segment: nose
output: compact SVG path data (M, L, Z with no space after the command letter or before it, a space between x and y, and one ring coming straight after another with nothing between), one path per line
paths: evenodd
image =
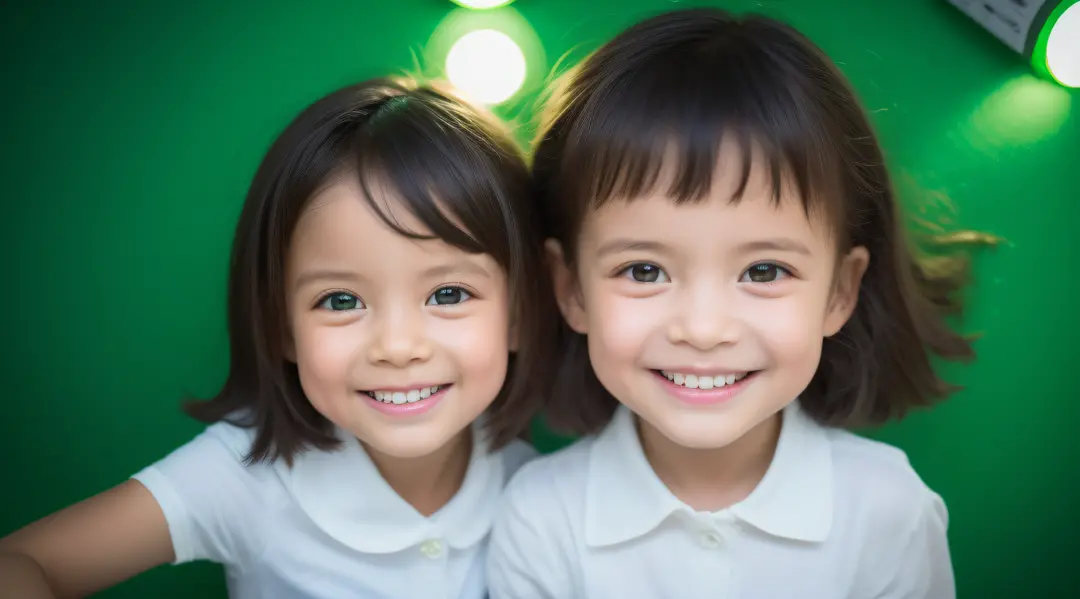
M393 306L383 310L381 314L376 315L375 332L368 349L368 359L373 364L383 363L403 368L415 362L422 362L430 359L432 352L431 345L425 335L423 324L423 315L406 307Z
M735 343L739 338L740 320L735 303L730 291L721 284L702 281L686 289L682 301L678 304L669 328L669 340L675 344L685 343L701 351L706 351L722 345Z

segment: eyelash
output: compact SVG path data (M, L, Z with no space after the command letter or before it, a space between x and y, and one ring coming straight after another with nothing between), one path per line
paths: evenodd
M461 284L447 284L439 287L431 293L425 303L425 306L446 307L452 307L459 306L478 297L475 292ZM458 290L464 294L466 298L459 302L452 304L446 304L430 303L435 297L438 292L445 289Z
M345 312L366 309L366 305L362 299L357 295L351 292L344 290L330 290L319 296L314 305L314 309L323 309L332 312ZM336 296L348 296L355 299L359 306L350 310L333 310L328 307L322 306Z
M761 285L772 285L794 275L791 269L775 262L766 261L753 264L742 273L739 280L740 283L746 282ZM664 269L655 264L647 262L635 262L622 267L618 270L616 274L624 277L636 283L647 284L654 284L670 282L670 278ZM771 281L757 282L748 280L744 281L751 271L762 266L776 268L778 277ZM661 276L667 280L661 281L640 281L633 278L632 268L643 267L655 268L658 272L658 280Z
M477 293L461 284L451 284L440 286L430 293L425 301L425 306L448 307L458 306L479 297ZM332 312L345 312L366 309L366 305L362 299L357 295L351 292L343 290L330 290L320 295L314 303L314 308L319 309L323 309ZM333 310L328 306L323 306L335 296L348 296L355 299L359 305L355 308L347 310ZM466 296L461 301L451 304L438 304L437 301L432 301L438 292L445 289L457 290Z
M766 261L757 263L751 266L745 270L740 278L740 283L745 282L760 285L772 285L777 284L787 278L794 276L793 272L788 268L775 262ZM759 282L749 281L743 281L743 278L756 268L761 266L772 267L778 271L778 278L772 281Z
M670 278L662 268L655 264L647 262L635 262L621 267L617 272L618 275L622 276L635 283L648 284L657 284L670 282ZM648 267L656 269L658 279L661 275L666 280L662 281L640 281L633 278L633 269L638 267Z

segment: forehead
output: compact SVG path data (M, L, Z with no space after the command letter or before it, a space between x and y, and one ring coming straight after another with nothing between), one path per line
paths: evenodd
M768 169L752 164L741 196L735 197L742 180L743 170L737 156L726 155L718 162L708 191L702 198L679 202L664 193L674 175L663 168L656 184L647 194L633 198L615 198L588 212L582 225L582 243L601 244L606 237L628 235L645 238L676 240L683 245L711 246L738 243L757 238L781 236L796 238L805 243L814 242L820 245L831 243L831 236L825 217L819 212L811 212L809 216L795 185L782 177L779 194L775 194Z
M360 184L352 177L341 177L320 190L311 200L296 224L288 251L288 261L294 276L296 270L312 263L336 266L376 276L402 274L446 260L461 260L483 265L489 272L497 266L489 256L470 253L438 239L410 239L395 231L377 215L363 195ZM405 230L424 236L432 234L405 206L393 191L382 185L371 185L372 199L388 217Z

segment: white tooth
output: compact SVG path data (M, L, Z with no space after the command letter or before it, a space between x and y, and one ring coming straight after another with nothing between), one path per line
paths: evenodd
M394 392L390 395L392 395L392 403L400 405L407 402L407 398L405 392Z
M712 389L714 385L713 381L713 377L707 376L703 376L698 378L698 388L703 390L707 390Z
M685 376L679 373L675 373L672 378L673 382L677 385L683 385L685 381Z
M431 395L432 391L432 388L428 387L430 388L424 388L420 390L419 395L420 393L420 398L427 398Z
M698 377L695 375L689 374L691 375L686 375L685 380L685 386L688 388L694 389L698 388Z
M714 388L723 388L726 384L726 378L722 375L714 377Z
M670 380L673 380L675 375L669 372L664 372L665 376Z
M377 391L373 392L375 399L376 399L380 401L385 401L385 393L381 391Z
M408 391L406 396L408 403L414 403L420 400L421 395L419 390L415 389Z
M734 384L736 380L736 375L732 374L728 374L726 378L726 383L729 385Z

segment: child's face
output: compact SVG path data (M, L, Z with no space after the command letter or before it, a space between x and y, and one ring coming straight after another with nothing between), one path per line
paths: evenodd
M469 254L437 240L409 240L390 229L367 205L356 182L347 177L318 193L298 222L288 254L286 273L291 335L290 355L296 362L302 387L311 404L332 422L350 432L374 450L395 457L420 457L438 450L476 419L497 396L507 374L510 312L505 274L490 256ZM407 230L427 233L393 196L375 198L389 205L390 214Z
M575 273L557 267L556 280L561 308L571 327L587 336L591 362L600 381L619 400L667 438L681 446L701 449L725 447L783 409L805 389L818 367L824 337L837 333L851 313L868 256L861 247L838 260L837 248L824 222L809 221L797 196L787 195L777 208L761 171L755 170L741 203L729 203L738 172L717 171L709 198L679 206L665 196L642 197L631 202L612 200L586 217L579 239Z

